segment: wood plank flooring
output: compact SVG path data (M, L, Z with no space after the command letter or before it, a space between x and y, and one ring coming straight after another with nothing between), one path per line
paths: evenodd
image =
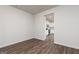
M35 38L21 42L17 43L13 45L8 46L3 48L0 48L0 53L3 54L79 54L79 49L76 49L68 47L62 45L56 44L54 42L54 35L48 35L45 41L39 40L40 39L35 39Z

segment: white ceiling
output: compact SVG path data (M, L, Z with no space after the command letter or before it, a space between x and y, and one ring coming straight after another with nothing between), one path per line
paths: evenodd
M30 13L35 14L39 13L52 8L56 7L58 5L11 5L11 6L25 11Z

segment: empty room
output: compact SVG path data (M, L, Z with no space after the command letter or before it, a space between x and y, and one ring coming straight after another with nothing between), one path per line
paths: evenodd
M79 54L79 5L0 5L0 54Z

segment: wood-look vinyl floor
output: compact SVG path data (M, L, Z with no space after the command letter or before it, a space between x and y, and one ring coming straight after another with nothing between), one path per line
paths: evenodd
M79 49L76 49L68 47L62 45L56 44L54 42L54 36L50 35L48 35L45 41L44 41L37 39L32 39L21 42L17 43L13 45L8 46L0 49L0 53L3 54L79 54Z

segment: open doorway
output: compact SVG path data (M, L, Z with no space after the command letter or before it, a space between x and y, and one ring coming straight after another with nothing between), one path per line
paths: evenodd
M54 13L50 13L50 14L45 15L46 19L46 37L47 41L51 41L52 42L53 41L54 43Z

